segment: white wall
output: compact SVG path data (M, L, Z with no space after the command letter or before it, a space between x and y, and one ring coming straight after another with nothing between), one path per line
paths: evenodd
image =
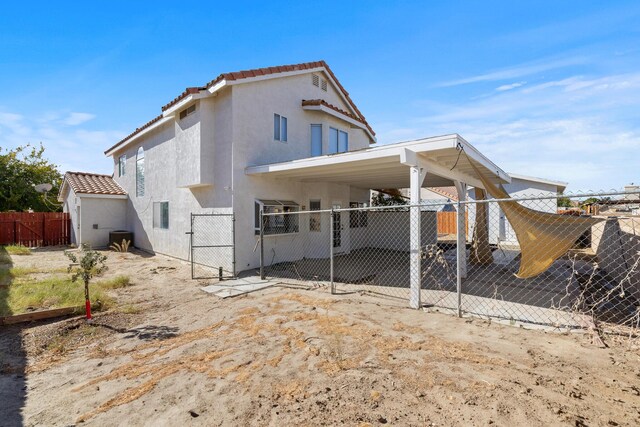
M94 248L101 248L108 247L109 243L109 232L113 231L126 229L127 200L118 198L105 198L89 197L79 194L80 212L80 224L79 243L88 245Z
M322 208L328 208L335 202L346 208L351 201L369 202L368 189L352 189L348 186L328 183L308 183L246 176L244 170L248 166L309 157L311 153L310 124L323 124L323 154L328 151L329 126L349 132L349 150L369 147L369 139L363 130L351 127L349 123L322 112L303 110L302 99L322 99L349 112L348 107L332 86L326 92L312 85L311 74L298 75L230 86L218 92L216 96L196 101L196 112L182 120L171 121L147 133L129 147L114 154L114 178L129 194L126 230L133 231L136 247L185 259L189 259L189 250L190 213L221 212L236 212L236 258L238 271L259 266L259 254L255 247L257 240L254 229L254 199L292 200L308 208L310 199L321 199ZM145 149L145 197L136 197L135 176L136 151L140 145ZM169 201L169 230L153 229L153 202ZM273 122L274 112L288 118L288 142L273 140ZM265 240L266 249L286 246L281 243L295 240L295 236L268 236ZM124 153L127 157L126 175L117 177L117 158ZM312 242L323 239L316 235L304 240L308 246L303 253L318 252ZM349 244L348 217L344 217L343 241L346 248ZM291 249L288 253L282 253L282 258L300 255L300 251Z

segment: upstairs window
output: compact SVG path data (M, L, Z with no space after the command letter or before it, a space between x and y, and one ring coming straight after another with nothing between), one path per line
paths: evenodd
M142 147L140 147L137 152L136 159L136 197L143 197L145 193L145 178L144 151Z
M326 92L327 90L327 80L323 79L321 81L321 89Z
M312 74L312 83L314 86L319 87L319 83L320 79L318 75L314 74Z
M196 105L194 104L181 111L179 116L181 120L194 113L195 113L196 109Z
M278 114L274 114L274 140L285 142L287 141L287 118Z
M169 229L169 202L153 202L153 227L163 229Z
M329 133L329 153L332 154L346 152L348 151L348 133L344 131L333 128L330 128Z
M263 215L263 235L285 234L297 233L299 229L299 220L297 212L299 212L299 205L292 201L266 200L255 200L255 234L260 235L260 211L266 214L276 214L274 215Z
M121 155L118 160L118 176L124 176L125 174L126 161L126 157L125 155Z
M311 156L320 156L322 153L322 124L311 124Z

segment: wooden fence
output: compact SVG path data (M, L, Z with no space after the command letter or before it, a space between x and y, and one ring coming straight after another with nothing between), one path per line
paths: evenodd
M68 213L52 212L39 212L35 213L17 212L4 212L0 214L0 245L16 244L31 247L62 245L70 244L70 218Z
M438 235L449 235L457 233L457 212L441 212L443 211L437 213L437 229ZM465 219L466 231L468 231L468 212L465 212Z

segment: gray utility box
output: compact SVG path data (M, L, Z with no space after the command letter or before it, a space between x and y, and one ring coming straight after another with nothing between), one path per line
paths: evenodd
M130 247L134 247L134 243L133 236L134 238L133 232L122 230L118 230L109 232L109 247L114 243L121 244L123 240L128 240L130 243Z

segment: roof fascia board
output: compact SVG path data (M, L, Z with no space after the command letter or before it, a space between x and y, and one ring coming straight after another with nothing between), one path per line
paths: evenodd
M379 157L389 157L396 156L399 158L407 144L400 146L392 145L384 145L368 148L363 150L337 154L330 154L309 158L295 160L273 164L250 166L244 169L246 174L259 174L263 173L287 170L299 164L310 167L345 163L353 161L372 159ZM432 151L455 147L455 141L450 138L437 141L424 142L427 151ZM420 150L413 148L416 144L413 141L410 145L415 152Z
M173 117L164 117L155 123L146 128L132 136L126 140L122 142L105 153L106 156L112 156L116 152L124 148L142 136L173 119Z
M305 110L318 111L324 112L329 115L333 116L349 123L361 129L367 133L371 140L376 141L375 137L364 124L350 117L349 117L323 105L309 105L301 107Z
M533 182L552 185L564 189L568 184L567 182L557 181L541 178L524 175L518 174L510 173L508 174L513 178Z
M260 81L292 76L311 73L316 72L323 71L325 67L319 67L315 68L291 71L271 73L269 74L259 76L242 78L235 80L230 80L224 79L214 85L207 90L211 93L213 93L225 86L229 86Z
M76 193L76 195L80 198L99 198L118 199L127 199L128 195L103 194L86 193Z
M193 101L204 98L205 98L211 95L208 91L202 91L196 94L191 94L186 97L175 104L163 112L163 117L170 117L176 116L177 112L181 110Z

